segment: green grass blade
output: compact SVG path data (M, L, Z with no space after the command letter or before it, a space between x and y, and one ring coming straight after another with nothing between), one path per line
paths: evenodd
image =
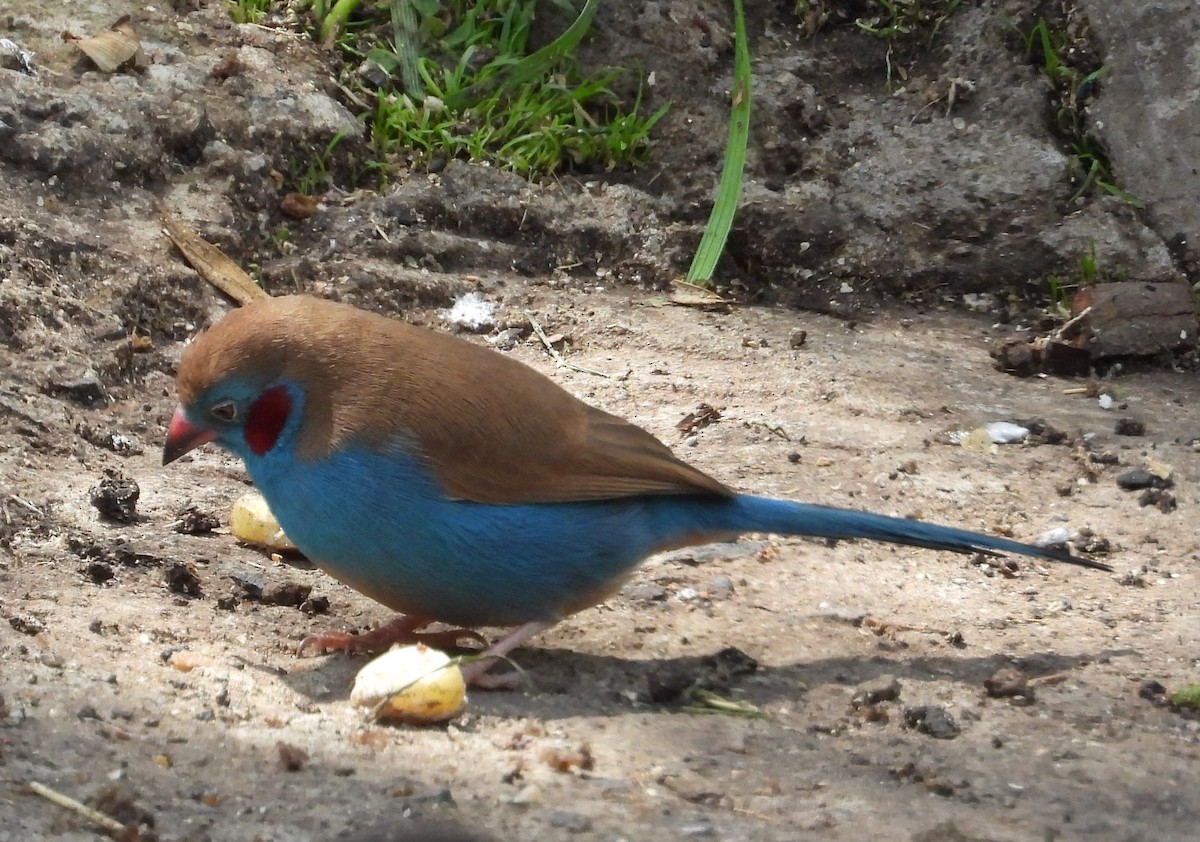
M391 0L390 11L392 30L392 44L396 57L404 90L416 98L422 98L423 89L418 66L421 47L420 41L421 37L414 0Z
M587 33L601 0L588 0L574 22L554 41L489 78L463 89L446 101L447 107L453 109L465 107L493 92L506 89L543 74L575 48Z
M337 33L353 13L359 4L359 0L337 0L320 22L320 36L319 41L322 43L326 42Z
M731 115L723 170L713 209L687 276L687 281L703 285L711 280L730 231L740 195L751 114L751 70L742 0L734 0L735 48L734 80Z

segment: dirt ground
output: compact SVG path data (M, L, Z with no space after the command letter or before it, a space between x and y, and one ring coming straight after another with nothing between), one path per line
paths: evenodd
M1102 198L1061 214L1063 158L1043 132L1044 90L988 16L1033 11L1033 3L972 4L948 27L949 58L910 68L937 83L988 66L963 129L921 98L882 90L882 47L856 53L844 32L798 40L771 13L754 19L763 122L722 281L744 301L787 300L842 316L749 304L714 313L667 304L664 281L684 268L706 214L720 152L696 139L721 136L729 49L725 3L605 4L593 52L615 43L678 58L660 82L676 98L654 163L640 174L578 174L538 185L465 163L397 178L383 194L331 187L318 214L304 224L282 221L276 206L294 165L352 117L338 98L326 57L287 33L229 24L222 4L44 6L21 1L3 25L37 55L38 75L4 68L0 99L0 823L0 840L98 839L98 827L32 793L36 781L167 840L433 840L426 822L452 822L488 840L913 840L917 842L1023 842L1027 840L1194 840L1200 817L1200 721L1166 707L1154 682L1171 691L1199 680L1200 523L1192 520L1200 471L1200 404L1195 376L1159 362L1115 369L1103 385L1116 404L1105 410L1085 379L1017 378L996 371L988 351L1038 318L1020 299L1094 240L1104 260L1122 254L1135 280L1175 277L1169 250L1126 205ZM1113 565L1114 575L1020 559L1014 567L889 546L748 538L647 560L620 595L559 625L516 654L529 682L521 692L472 692L466 713L442 728L377 727L347 702L361 657L297 658L296 643L314 630L372 628L387 611L300 562L278 562L228 537L229 504L248 487L240 464L211 447L164 469L159 454L174 401L172 375L185 341L230 306L186 268L160 233L158 200L261 275L272 293L304 289L428 324L462 291L478 290L515 324L531 312L589 374L559 367L527 336L508 352L592 403L642 424L700 467L740 490L927 519L1031 541L1056 528ZM58 33L91 31L132 10L151 57L145 70L107 77L82 67ZM678 677L708 676L723 697L755 707L757 719L688 711L658 697ZM991 422L1032 419L1064 434L1057 442L962 447L954 434ZM138 484L135 519L102 520L91 489L124 478ZM1115 480L1140 466L1174 476L1161 510ZM984 684L1004 667L1018 670L1030 689L1018 697L990 696ZM708 404L721 418L686 435L675 425ZM958 310L966 290L994 293L986 315ZM234 52L244 71L219 80L210 71ZM223 528L192 535L200 514L214 514ZM1144 436L1117 435L1120 418L1144 423Z

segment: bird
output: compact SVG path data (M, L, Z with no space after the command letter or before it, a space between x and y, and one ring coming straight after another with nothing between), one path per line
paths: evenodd
M470 630L495 626L511 630L468 666L468 679L480 687L514 687L514 673L494 673L498 660L544 629L613 595L642 560L657 552L757 533L875 541L969 554L1016 554L1103 570L1109 566L1058 547L1040 547L992 535L863 511L743 494L677 457L664 443L642 428L576 398L549 378L515 359L455 336L319 297L293 295L260 298L230 312L186 346L176 371L177 406L162 449L164 465L211 441L240 458L289 539L322 570L401 615L391 623L361 636L332 632L307 638L301 647L353 651L384 648L391 641L414 640L434 621Z

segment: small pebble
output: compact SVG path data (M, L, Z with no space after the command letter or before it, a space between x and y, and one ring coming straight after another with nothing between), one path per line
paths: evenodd
M905 726L938 739L952 739L960 735L961 730L948 711L941 707L933 706L920 706L906 709L904 713Z
M900 698L901 683L895 676L885 675L859 685L855 691L851 701L852 706L857 708L880 703L886 701L894 701Z
M655 584L638 584L628 586L623 590L623 595L629 599L641 602L652 602L665 600L668 595L667 590L663 586Z
M592 822L588 817L579 813L556 809L549 812L546 817L549 824L554 827L566 830L571 833L581 833L589 831L592 827Z
M1128 418L1122 418L1117 420L1115 427L1115 434L1123 436L1143 436L1145 433L1145 426L1143 422Z
M690 822L680 827L681 835L686 838L708 838L716 836L716 828L706 818Z
M984 681L984 687L989 696L996 698L1010 698L1014 704L1031 704L1035 698L1033 689L1029 686L1027 678L1017 669L1010 667L1006 667L998 670Z
M734 594L734 586L732 580L726 575L720 574L713 577L709 584L708 593L709 598L715 600L727 600Z
M1124 490L1139 490L1147 488L1169 488L1173 484L1170 479L1164 479L1144 468L1135 468L1118 475L1116 479L1117 485Z
M90 504L100 513L102 519L123 523L133 523L137 521L136 505L140 496L140 488L135 481L111 470L89 493Z

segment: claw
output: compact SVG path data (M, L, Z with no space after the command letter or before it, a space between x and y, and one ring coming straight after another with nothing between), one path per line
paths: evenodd
M489 646L487 639L474 630L460 628L431 632L419 631L433 621L424 618L402 615L369 632L360 634L332 631L308 636L299 644L298 655L302 656L311 650L317 655L331 650L351 654L383 651L397 643L423 643L439 648L460 648L459 644L465 640L485 646L485 651L476 659L461 666L461 670L468 685L486 689L518 689L522 680L521 674L515 671L496 673L489 672L506 655L530 637L553 624L548 622L531 622L518 627L495 644Z
M307 636L299 645L297 654L303 656L310 652L317 655L332 651L349 654L368 653L384 651L397 643L424 643L435 648L460 648L460 642L469 641L487 647L488 641L476 631L468 629L454 629L423 633L419 630L433 622L424 618L402 615L373 630L362 634L354 634L338 631L330 631Z
M460 666L463 677L468 686L491 690L514 690L520 688L523 676L515 670L494 674L489 671L497 665L497 659L489 658L484 660L474 661Z

